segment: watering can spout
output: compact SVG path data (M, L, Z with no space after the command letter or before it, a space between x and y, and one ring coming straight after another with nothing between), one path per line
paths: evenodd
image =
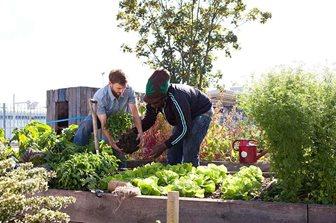
M256 158L257 160L261 158L262 157L267 154L267 151L263 150L262 150L257 154Z

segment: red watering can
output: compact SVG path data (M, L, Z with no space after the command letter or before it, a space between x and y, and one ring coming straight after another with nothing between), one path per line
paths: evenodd
M239 153L239 162L249 164L257 162L258 159L263 156L268 152L263 150L257 151L257 147L258 143L256 140L242 139L239 140L235 140L232 144L232 148L236 150L235 145L238 141L239 143L238 149Z

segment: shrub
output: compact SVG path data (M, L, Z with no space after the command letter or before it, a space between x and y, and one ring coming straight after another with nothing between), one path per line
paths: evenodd
M41 168L31 168L34 166L30 163L19 164L15 162L14 159L6 157L3 152L7 150L4 145L0 142L0 222L69 222L70 218L67 214L61 212L60 209L66 207L69 203L74 203L75 199L71 197L69 197L36 196L37 193L47 190L48 181L49 176L45 169Z
M272 73L268 74L260 83L255 84L248 94L242 97L240 104L250 117L252 117L260 127L264 130L271 157L271 166L276 175L281 191L279 198L284 201L301 201L336 204L336 164L335 151L336 147L333 141L336 137L336 83L332 75L326 74L322 79L316 75L304 72L287 69L280 72Z

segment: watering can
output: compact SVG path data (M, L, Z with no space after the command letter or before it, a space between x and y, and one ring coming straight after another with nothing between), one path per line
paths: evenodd
M268 152L266 151L260 150L258 151L257 147L258 143L256 140L244 139L238 139L240 140L235 140L232 144L232 148L239 151L239 162L245 164L249 164L256 163L258 159L265 155ZM238 149L236 149L235 144L239 142Z

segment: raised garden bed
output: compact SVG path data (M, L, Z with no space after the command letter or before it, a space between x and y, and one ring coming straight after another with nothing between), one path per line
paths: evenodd
M241 201L210 199L180 198L180 203L179 216L180 222L187 223L208 223L236 223L240 222L249 223L258 223L263 222L282 223L286 222L295 223L329 223L336 221L336 206L315 205L252 201ZM110 194L105 194L100 198L89 192L51 189L44 193L46 195L74 196L77 200L75 204L71 205L64 211L69 214L73 222L93 223L120 222L120 223L127 222L148 223L157 221L166 222L166 197L150 196L140 196L129 198L123 200Z

